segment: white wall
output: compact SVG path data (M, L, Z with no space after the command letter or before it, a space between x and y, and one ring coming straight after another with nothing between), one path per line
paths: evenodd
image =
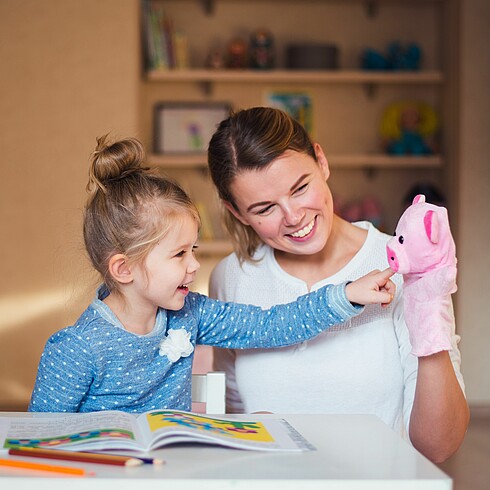
M0 255L2 259L0 290L0 408L24 408L30 397L42 348L50 334L74 322L93 293L94 281L85 258L81 236L81 220L88 174L88 162L96 137L109 131L118 136L138 135L140 81L138 12L138 0L0 0L0 226Z
M457 295L457 318L459 331L463 338L461 345L463 360L462 368L465 379L468 401L473 404L490 404L490 197L490 0L462 0L460 23L461 30L460 111L461 136L460 141L459 202L458 210L459 234L458 252L459 264L459 291Z

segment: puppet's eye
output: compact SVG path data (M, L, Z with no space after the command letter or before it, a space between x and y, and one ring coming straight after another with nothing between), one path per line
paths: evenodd
M403 236L399 236L398 240L400 244L403 244L404 240L404 237Z

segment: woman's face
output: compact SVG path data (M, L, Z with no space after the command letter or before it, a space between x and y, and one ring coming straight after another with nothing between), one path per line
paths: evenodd
M244 224L252 227L264 243L277 250L287 253L308 255L318 253L324 248L331 231L333 214L333 203L331 193L326 182L329 176L328 162L320 146L314 145L318 163L308 155L289 150L270 164L267 168L243 172L236 177L231 186L231 191L240 212L237 212L228 202L224 205Z

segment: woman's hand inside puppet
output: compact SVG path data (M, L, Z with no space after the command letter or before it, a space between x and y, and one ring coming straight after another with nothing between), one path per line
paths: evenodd
M409 333L413 354L418 357L426 356L452 348L451 339L454 321L451 294L456 291L457 262L454 242L451 232L446 208L426 203L424 195L417 195L401 217L396 228L395 236L387 243L387 255L390 268L395 272L403 274L404 314Z

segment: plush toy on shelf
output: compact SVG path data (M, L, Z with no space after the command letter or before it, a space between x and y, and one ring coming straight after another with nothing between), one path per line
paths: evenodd
M446 208L427 203L424 195L417 195L410 206L405 211L397 224L395 236L387 243L387 255L390 268L395 272L403 274L404 314L412 347L412 354L418 357L429 355L452 348L451 341L453 321L453 312L451 296L456 290L457 261L455 251L455 245L451 232Z
M434 110L430 105L420 101L414 101L408 100L394 103L387 107L383 115L380 127L380 132L383 139L383 148L388 154L397 155L426 155L436 153L437 149L436 140L436 133L438 129L438 119Z

